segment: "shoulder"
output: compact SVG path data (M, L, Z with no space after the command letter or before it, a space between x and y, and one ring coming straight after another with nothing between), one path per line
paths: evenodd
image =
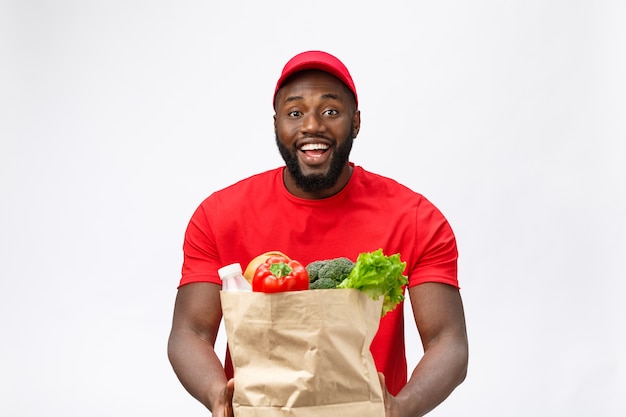
M231 200L248 199L253 195L259 193L259 190L267 190L280 185L282 176L282 168L276 168L247 177L221 189L215 191L208 196L201 204L204 205Z
M442 223L447 223L447 219L434 203L422 194L391 178L378 174L367 171L360 167L355 167L355 195L360 196L362 200L372 200L386 213L399 213L411 217L420 230L431 225L438 228Z
M275 187L280 187L282 175L282 168L275 168L243 179L221 189L214 191L200 202L193 215L194 219L205 217L219 216L225 213L239 213L251 206L252 201L256 202L263 198L267 191L272 193Z
M425 200L423 195L396 180L386 176L368 171L359 166L355 166L354 175L355 188L358 188L361 192L377 196L381 198L391 198L395 201L402 199L412 201L416 203L422 200Z

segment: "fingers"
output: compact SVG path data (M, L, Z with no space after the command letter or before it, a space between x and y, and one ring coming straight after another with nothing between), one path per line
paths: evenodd
M226 387L224 391L225 395L225 399L229 402L233 401L232 400L233 395L234 391L234 379L232 378L227 381Z
M397 404L394 403L395 399L389 392L386 387L385 378L384 374L378 371L378 375L383 395L383 399L386 417L397 416Z
M383 396L384 404L386 405L388 404L389 396L390 395L386 387L385 378L384 374L382 372L378 372L378 375L381 386Z
M232 401L234 392L234 379L229 379L226 384L222 390L219 396L219 408L214 409L214 416L229 417L233 417L234 413L232 405Z
M223 392L224 413L224 417L233 417L234 415L232 404L232 400L234 392L234 380L232 378L228 380Z

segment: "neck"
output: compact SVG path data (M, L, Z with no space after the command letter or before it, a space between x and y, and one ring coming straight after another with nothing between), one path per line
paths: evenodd
M330 197L336 194L342 190L350 180L353 170L353 166L348 163L346 163L336 183L331 187L323 190L315 191L307 191L303 190L297 186L295 180L291 174L290 174L288 169L283 169L283 179L285 186L290 193L299 198L314 200L322 199Z

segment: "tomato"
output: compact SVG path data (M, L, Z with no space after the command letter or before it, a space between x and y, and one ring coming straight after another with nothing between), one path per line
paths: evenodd
M265 262L258 266L252 280L252 290L258 292L272 293L288 291L292 291L307 290L309 286L309 277L305 267L300 262L281 256L271 256Z

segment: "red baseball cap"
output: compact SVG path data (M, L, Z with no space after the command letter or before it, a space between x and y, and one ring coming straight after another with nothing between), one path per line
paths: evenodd
M344 83L354 95L356 106L358 109L358 99L355 86L351 76L346 66L336 57L328 53L321 51L307 51L298 54L291 58L284 67L275 89L273 100L274 102L276 94L285 81L292 75L303 70L320 70L332 74Z

